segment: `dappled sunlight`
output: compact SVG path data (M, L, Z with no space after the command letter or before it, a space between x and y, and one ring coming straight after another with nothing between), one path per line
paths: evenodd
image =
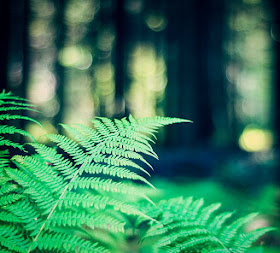
M38 71L35 71L34 74L33 79L31 79L29 92L28 96L31 102L35 104L39 104L39 105L51 99L55 96L56 80L54 75L50 72L46 70L44 70L42 66L37 66L39 67Z
M88 50L84 47L74 46L70 46L62 49L59 53L59 60L60 64L66 67L73 67L82 70L87 69L91 66L92 62L92 56L89 50Z
M105 115L112 116L114 113L115 108L114 110L115 103L114 105L115 91L114 73L114 69L113 65L109 62L107 63L101 64L101 63L97 65L96 66L94 74L94 100L97 108L99 108L99 112L97 111L98 115L100 112Z
M68 124L82 123L86 123L89 119L93 118L94 106L91 93L89 92L91 89L91 78L89 74L80 75L73 72L67 80L67 88L65 91L65 98L64 105L66 108L64 116L64 122Z
M273 125L272 127L273 113L272 108L274 104L273 89L271 72L272 74L273 59L272 54L273 50L273 46L269 31L269 11L265 9L263 1L259 0L245 0L242 8L234 3L231 3L232 9L231 15L229 15L228 22L229 27L232 31L232 36L229 41L225 44L226 51L229 57L228 63L226 69L226 77L229 82L228 86L234 101L234 111L238 125L239 144L241 148L247 151L259 151L265 149L270 149L273 144L272 138ZM250 129L246 127L252 123L260 127L257 129Z
M76 25L78 24L82 24L91 22L94 18L95 15L98 11L100 7L100 3L99 0L82 0L84 1L69 0L67 4L65 16L65 19L67 23Z
M149 116L153 116L157 114L162 113L162 105L158 105L164 100L165 94L165 89L167 82L165 62L162 56L157 56L153 47L149 45L138 45L134 50L131 55L131 63L129 69L129 73L131 77L132 81L130 88L127 95L127 99L131 112L137 117Z

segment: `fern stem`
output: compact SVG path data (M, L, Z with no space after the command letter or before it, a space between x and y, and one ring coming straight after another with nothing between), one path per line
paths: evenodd
M39 231L33 240L32 243L29 248L27 252L28 253L30 253L34 245L38 239L40 235L44 229L45 226L47 222L51 217L58 205L59 201L63 198L69 187L70 183L74 181L77 177L80 172L81 174L81 170L83 170L86 165L92 161L92 157L89 157L87 161L85 161L81 167L76 171L72 178L69 182L65 187L62 192L59 198L56 202L51 211L42 225Z

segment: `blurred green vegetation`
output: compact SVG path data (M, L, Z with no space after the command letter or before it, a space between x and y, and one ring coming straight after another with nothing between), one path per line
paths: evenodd
M207 204L218 203L222 203L221 211L235 211L237 215L245 215L249 212L258 212L261 214L254 221L246 225L245 230L252 230L252 229L264 226L273 226L280 229L279 208L279 188L275 185L267 185L258 193L248 193L226 186L221 182L213 180L200 180L193 178L181 178L183 177L172 180L172 181L165 178L158 178L152 180L153 185L157 188L158 192L151 191L152 199L156 201L182 196L187 197L192 196L195 198L204 198ZM256 247L247 252L257 253L259 252L268 253L279 252L280 231L277 231L263 237L256 242L256 245L261 245L265 246L264 248L260 247Z

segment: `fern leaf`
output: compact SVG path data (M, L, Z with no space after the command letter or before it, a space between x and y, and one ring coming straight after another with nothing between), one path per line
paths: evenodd
M240 228L245 224L249 222L255 218L258 214L259 213L252 213L244 217L240 218L234 222L230 225L226 227L224 231L222 232L221 236L221 240L225 241L226 244L229 244L234 237L235 237L238 230Z
M72 188L77 189L78 187L82 189L94 189L96 190L101 189L108 192L119 193L135 195L142 196L144 197L144 194L130 184L125 183L121 182L116 182L111 179L103 179L99 177L95 177L93 178L81 178L74 181L69 184L69 190L74 189Z
M0 245L1 245L9 249L10 250L22 253L26 253L30 242L24 239L22 233L12 226L8 225L3 225L1 226L0 227Z
M119 178L124 179L138 180L143 182L153 188L155 187L145 178L141 176L134 172L132 172L124 167L123 167L108 165L105 166L101 164L96 164L92 165L86 166L84 172L92 174L101 174L108 175Z
M44 182L44 186L48 192L57 192L57 194L61 194L60 193L65 186L67 182L64 182L63 177L59 175L54 171L53 171L52 167L45 164L42 160L38 159L34 156L33 157L27 156L14 156L13 158L13 162L16 162L22 166L26 169L28 169L29 175L31 175L42 182Z
M98 143L102 142L102 138L98 132L97 132L93 129L84 125L79 124L75 124L76 128L85 135L86 135L86 137L92 141L94 142L92 143Z
M209 233L210 232L206 229L197 227L189 229L177 231L176 233L171 233L161 239L156 242L153 246L155 249L169 245L176 242L179 239L184 239L184 241L189 240L186 238L195 237L196 237L200 235L207 236Z
M213 215L214 211L218 210L221 206L221 204L220 203L216 203L204 208L197 217L196 220L199 224L204 225L202 226L206 225L209 220L211 215Z
M34 147L37 153L43 158L45 162L51 163L54 167L54 169L59 171L64 175L70 175L71 179L77 170L73 164L69 159L65 158L64 158L62 154L58 154L56 150L52 148L50 148L45 145L36 143L29 144Z
M2 114L4 115L0 115L0 121L3 120L24 120L31 121L42 126L39 122L31 118L26 116L16 115L6 114Z
M46 225L46 226L50 226L50 225L54 226L58 225L59 226L80 226L84 224L93 228L96 227L106 229L110 228L110 231L115 232L124 232L124 226L125 224L114 218L104 213L97 212L88 214L84 211L78 212L79 213L70 211L68 212L55 212L52 216L48 221Z
M6 207L6 210L10 212L9 213L13 215L15 220L20 220L22 224L28 232L29 231L33 231L38 230L41 221L39 212L35 209L33 205L25 199L20 199L22 200L18 201L12 205Z
M13 253L15 252L8 249L7 248L0 245L0 252L3 253Z
M3 90L0 94L0 111L1 113L0 118L0 122L2 121L19 120L26 120L34 122L38 124L40 124L40 123L33 119L29 117L15 114L8 114L11 113L15 113L15 111L37 111L31 107L29 104L22 102L27 100L23 99L22 99L12 95L11 92L7 93ZM7 125L3 123L0 127L0 135L6 135L4 136L0 136L0 146L4 146L11 147L17 149L17 148L22 151L25 151L24 146L19 143L13 141L7 138L6 137L7 133L9 135L20 134L18 135L29 137L32 141L36 141L35 140L29 133L24 130L17 128L14 126Z
M0 100L2 103L2 100L10 100L17 101L15 100L23 101L27 102L28 101L27 99L12 95L12 92L5 92L5 90L3 90L0 94Z
M218 234L223 227L223 226L227 219L229 219L233 214L233 212L225 212L215 217L213 221L209 224L209 230L214 234Z
M23 151L25 151L22 145L18 143L16 143L7 139L3 138L5 137L0 136L0 146L9 146L15 148L17 148Z
M28 102L29 101L24 99L23 101L27 101L26 102L24 103L16 101L12 101L7 98L5 99L8 101L1 100L1 95L0 97L0 106L5 106L10 105L15 106L24 107L23 111L25 108L25 107L30 108L35 107L34 105L27 103L25 103Z
M258 237L274 229L272 228L262 228L246 233L240 231L242 226L252 220L257 214L253 213L238 219L229 225L225 224L226 220L234 213L225 212L219 215L212 214L220 208L221 204L213 204L203 208L203 199L194 200L191 198L184 199L182 197L163 201L159 203L158 207L148 206L147 211L147 215L159 221L159 224L152 221L150 223L150 228L142 239L154 238L158 238L153 247L158 252L225 252L244 253Z
M196 237L198 236L193 237L179 245L174 247L174 251L172 252L182 252L189 249L194 249L198 247L202 248L206 246L202 246L206 244L213 244L220 245L220 241L216 238L211 235L205 235L207 236ZM226 249L224 251L230 253L230 250Z
M50 140L54 142L62 149L74 159L76 164L83 164L87 157L86 155L76 142L70 139L65 136L56 134L50 134L46 136L50 139Z
M251 245L254 242L260 237L266 233L277 229L269 227L267 228L260 228L252 231L250 232L239 234L235 241L232 250L233 253L241 253L247 250Z
M23 221L11 213L4 211L0 211L0 221L3 221L11 223L19 223Z
M36 142L36 141L32 135L25 131L21 129L19 129L13 126L1 125L0 128L0 134L20 134L20 135L29 137L32 141Z
M18 194L8 194L10 195L2 196L0 198L0 206L5 206L11 204L15 202L21 198L22 198L22 195Z
M32 178L33 176L30 177L23 172L12 168L6 170L7 174L20 185L24 188L26 188L25 193L29 195L37 202L40 207L44 209L49 208L54 205L55 199L52 193L49 189L45 187L45 185L41 183L37 179L33 181Z
M0 191L0 196L14 191L19 188L18 187L16 184L10 183L6 183L5 185L1 186Z
M73 207L77 207L81 206L85 208L93 207L98 210L104 210L109 207L111 207L115 210L130 215L135 215L144 217L149 220L149 217L147 216L142 212L138 210L135 206L128 203L117 200L116 199L105 196L96 195L82 194L72 192L68 192L65 196L64 198L59 201L58 206L59 209Z
M41 250L47 250L47 251L56 249L61 250L64 252L75 252L86 253L90 252L103 253L110 253L110 251L105 248L101 246L97 243L93 243L89 241L83 240L77 236L71 235L65 233L57 232L47 232L49 233L44 232L38 242L38 248Z
M26 106L20 106L18 105L20 104L16 103L17 106L1 107L0 108L0 112L3 111L1 112L10 111L23 110L27 110L36 112L40 112L32 108L30 108ZM4 103L0 104L0 105L4 105L2 104ZM6 102L5 104L7 104Z
M62 227L81 227L85 225L113 232L123 232L125 223L119 218L115 211L128 215L136 215L151 220L149 216L139 210L137 206L115 198L119 194L138 196L147 200L153 204L151 200L130 181L137 180L153 187L146 178L136 173L135 169L139 170L148 175L150 175L143 166L152 167L141 154L157 157L150 144L153 140L148 135L153 137L157 129L165 124L177 123L172 120L162 123L152 119L145 122L134 120L131 115L130 120L125 119L113 121L105 118L97 118L93 121L94 129L79 125L75 127L65 125L61 125L74 139L61 135L48 135L49 139L64 151L61 155L58 150L36 143L31 144L35 149L37 154L33 156L15 156L12 161L17 168L3 168L4 172L21 187L24 198L11 205L17 210L10 207L6 210L20 220L24 220L20 226L29 232L29 236L35 236L32 243L28 248L27 253L38 248L44 250L51 249L73 251L73 247L67 248L64 243L57 247L51 242L45 245L42 241L44 237L56 240L57 236L66 239L70 239L63 234L49 233L54 229ZM18 115L6 115L4 119L28 119ZM20 134L19 129L4 127L2 132L8 131ZM96 195L86 191L88 189L96 190ZM105 192L111 193L110 196L101 196ZM32 201L28 204L23 201L27 199ZM21 110L24 106L15 105ZM79 252L82 252L82 247L79 247ZM95 177L88 177L88 173ZM100 250L100 245L95 247ZM14 106L10 106L11 111ZM160 117L159 121L164 121ZM89 252L86 248L84 252Z

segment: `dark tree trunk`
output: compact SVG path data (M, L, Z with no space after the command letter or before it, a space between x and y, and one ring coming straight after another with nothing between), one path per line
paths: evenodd
M10 9L11 5L11 1L4 1L1 5L2 12L1 15L1 21L2 27L1 31L0 50L0 56L1 54L0 61L0 82L1 92L2 90L3 89L8 90L8 79L7 75L8 65L7 66L8 60L9 39L10 37L10 19L11 11Z
M22 88L21 88L23 96L26 97L27 97L27 87L29 79L30 65L30 48L29 33L29 29L30 7L30 2L29 0L25 0L24 3L24 16L23 35L23 53L22 55L23 71Z
M206 0L196 1L181 1L179 6L177 1L169 2L168 17L168 58L167 62L168 76L168 82L166 96L166 115L185 118L193 120L195 124L188 126L187 131L185 126L176 126L176 131L170 130L167 136L167 143L174 145L184 145L203 144L200 142L210 139L213 133L213 113L211 105L212 100L210 90L214 82L218 80L221 87L223 81L221 77L221 53L212 64L213 56L211 50L220 50L220 36L209 39L209 34L213 17L217 13L209 7ZM218 75L214 75L210 71L215 71Z
M211 28L211 24L213 16L213 10L210 8L211 6L207 0L198 0L194 2L195 10L195 21L196 25L194 33L194 38L196 38L193 57L194 64L196 65L194 71L195 75L194 92L194 106L193 110L195 113L194 117L196 133L196 138L195 142L208 141L211 136L213 132L212 110L211 101L210 89L211 79L209 74L208 63L210 59L210 54L213 49L210 41L209 40L209 32L212 32ZM212 67L214 71L218 72L217 68L214 61ZM190 39L189 35L186 39ZM217 40L216 36L214 39Z
M60 108L59 112L55 115L54 120L54 124L56 125L63 122L64 109L65 105L64 106L65 88L65 75L64 71L65 71L64 67L59 63L58 58L58 54L60 50L64 47L66 29L64 21L65 9L65 0L57 0L59 1L54 1L56 10L55 22L56 26L56 39L55 43L56 47L56 52L55 73L57 85L57 89L56 91L58 99L59 97Z
M273 5L272 7L274 11L274 21L272 25L272 34L274 45L275 58L274 67L274 87L275 93L274 91L275 96L274 98L275 104L274 108L275 112L275 119L274 124L276 135L276 145L279 150L280 146L280 1L278 0L273 0Z
M23 97L25 97L26 93L26 83L27 79L28 65L28 52L27 47L28 41L27 29L28 25L28 21L29 1L27 0L22 1L16 0L3 2L1 17L1 22L3 26L1 33L0 48L1 55L0 62L0 80L1 88L5 88L6 90L11 91L16 95Z
M225 40L226 20L225 6L226 4L224 0L211 0L206 8L211 15L208 20L203 20L208 23L207 33L205 35L208 39L208 46L207 59L205 59L207 71L207 79L210 99L209 103L211 108L211 124L212 132L211 134L219 138L214 140L221 145L233 146L233 132L230 126L230 122L228 110L229 110L229 106L228 102L229 98L227 90L227 83L225 75L225 57L223 51L223 45Z
M124 88L126 83L125 76L125 42L126 38L125 29L125 21L124 4L124 0L116 0L115 17L116 39L115 53L115 57L114 61L115 65L115 117L121 118L125 116L125 109L124 92Z

